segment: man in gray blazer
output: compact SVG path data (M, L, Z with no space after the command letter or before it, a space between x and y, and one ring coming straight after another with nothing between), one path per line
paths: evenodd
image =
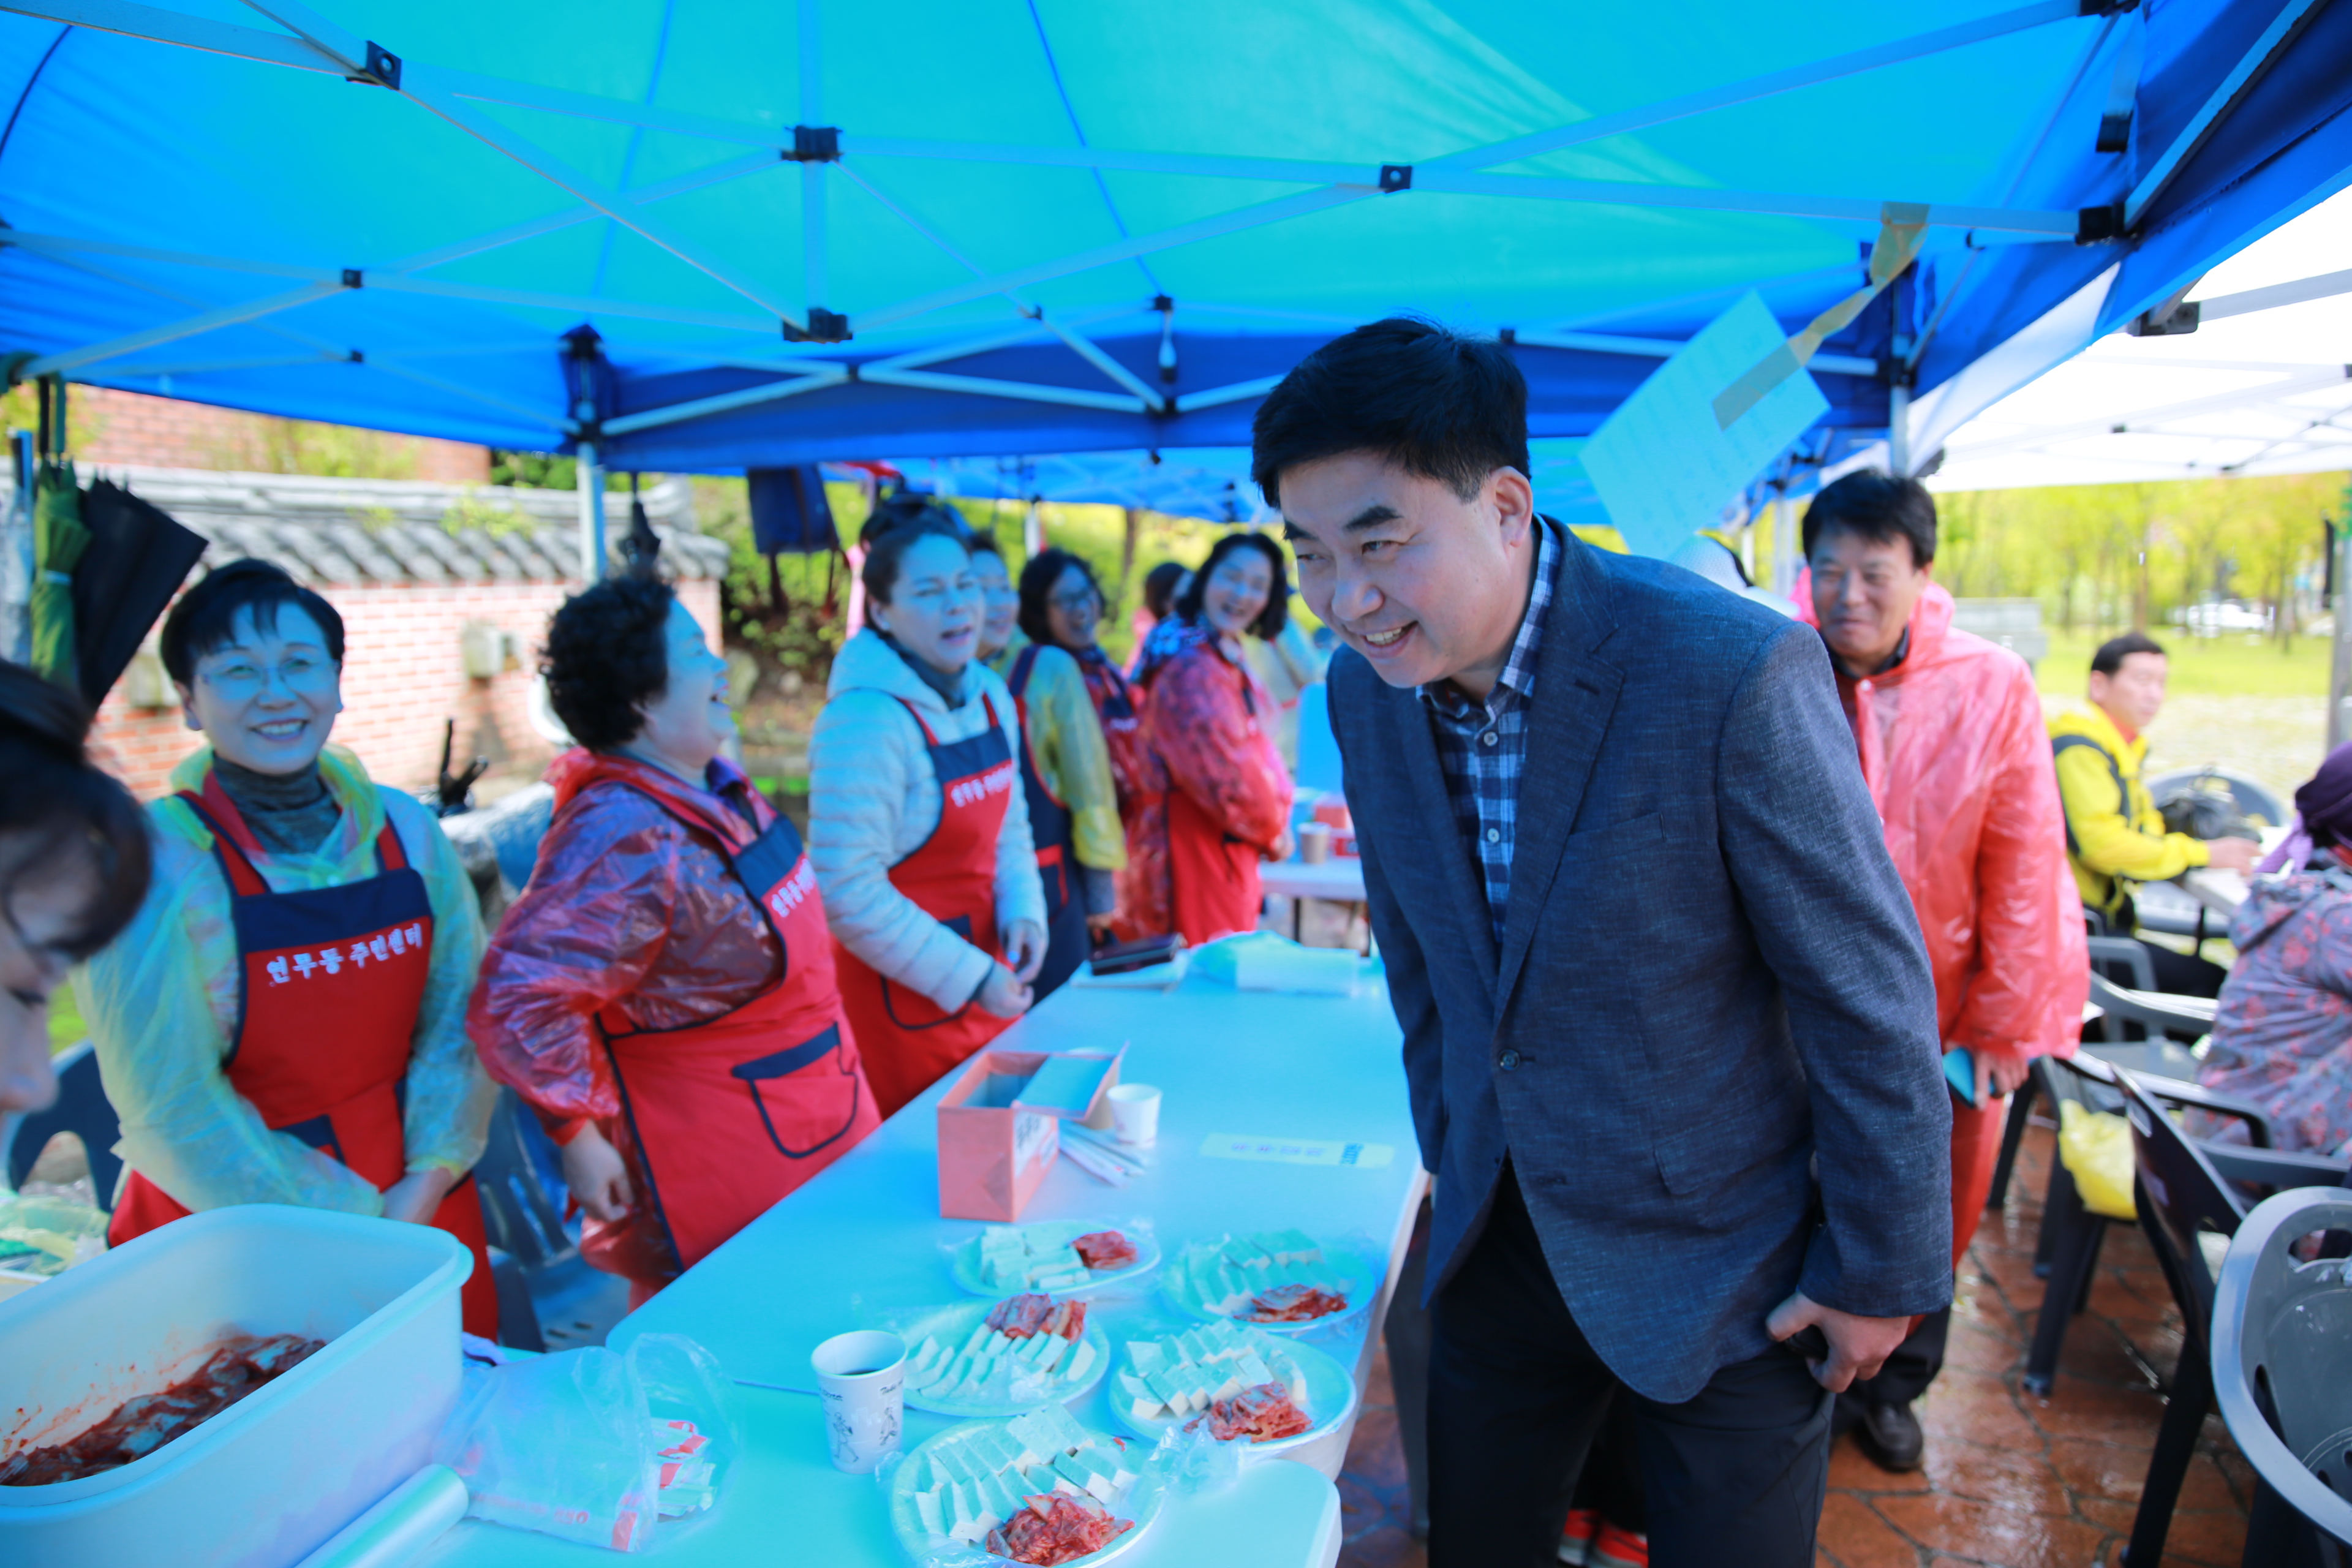
M1664 1568L1806 1568L1824 1494L1832 1391L1874 1371L1918 1315L1949 1303L1948 1121L1931 979L1910 902L1889 861L1817 635L1669 564L1602 553L1533 511L1522 378L1507 348L1414 320L1364 326L1308 356L1255 416L1255 473L1295 546L1306 601L1348 646L1331 664L1329 706L1404 1054L1423 1164L1437 1176L1427 1281L1433 1319L1429 1426L1433 1568L1527 1568L1552 1561L1573 1480L1612 1390L1633 1399L1654 1559Z

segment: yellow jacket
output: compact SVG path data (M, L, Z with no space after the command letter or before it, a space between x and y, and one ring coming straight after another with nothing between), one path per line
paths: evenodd
M1041 647L1023 699L1026 722L1024 731L1038 773L1048 790L1073 814L1076 857L1082 867L1118 872L1127 865L1126 836L1119 816L1107 742L1076 660L1061 647ZM1016 628L1008 646L987 663L1006 679L1030 639Z
M104 1089L121 1121L120 1156L173 1197L195 1212L243 1203L276 1203L377 1215L383 1207L373 1184L289 1132L272 1131L224 1073L237 1022L241 985L229 888L212 854L212 837L184 805L168 797L149 805L155 863L149 895L123 935L75 973L74 991L98 1056ZM497 1093L465 1031L465 1017L484 942L476 893L458 857L430 812L410 796L375 785L353 753L331 745L320 757L321 776L344 813L314 853L256 857L254 867L276 893L332 887L377 875L373 844L388 817L426 888L435 922L428 976L405 1084L404 1121L407 1170L438 1167L461 1177L481 1156ZM213 759L206 745L173 770L173 790L200 791Z
M2084 905L2111 917L2119 916L2130 898L2131 883L2164 880L2210 862L2207 844L2184 834L2168 832L2140 777L2147 743L2143 736L2126 741L2111 719L2095 705L2085 701L2063 710L2047 721L2067 826L2068 858Z

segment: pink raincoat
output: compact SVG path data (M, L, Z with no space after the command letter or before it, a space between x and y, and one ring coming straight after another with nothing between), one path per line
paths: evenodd
M2063 813L2040 703L2030 668L2017 655L1952 626L1955 604L1948 590L1931 582L1913 609L1903 660L1892 669L1858 680L1837 675L1840 698L1855 732L1863 772L1882 821L1887 848L1914 903L1934 973L1943 1041L1981 1058L2017 1062L2040 1054L2071 1055L2075 1048L2087 987L2087 957L2080 899L2065 859ZM2005 1102L1995 1100L1978 1110L1956 1104L1953 1141L1956 1258L1971 1238L1990 1187ZM1802 620L1815 626L1809 573L1801 576L1793 595Z

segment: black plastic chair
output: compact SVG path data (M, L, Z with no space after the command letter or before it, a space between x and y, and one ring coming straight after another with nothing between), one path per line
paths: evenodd
M58 1099L48 1110L24 1114L16 1122L5 1150L7 1185L20 1187L51 1138L62 1131L76 1133L86 1150L96 1206L110 1209L123 1163L112 1152L121 1133L118 1118L105 1094L92 1044L84 1039L53 1059L59 1084Z
M2251 1568L2305 1563L2315 1568L2346 1568L2352 1559L2352 1458L2344 1437L2351 1426L2352 1337L2352 1283L2340 1258L2300 1262L2290 1248L2312 1231L2352 1231L2352 1194L2309 1189L2278 1193L2252 1210L2232 1239L2216 1287L2210 1359L2215 1398L2226 1425L2258 1480L2242 1563Z
M2135 1196L2141 1222L2183 1318L2183 1342L2123 1564L2159 1564L2171 1517L2206 1415L2213 1408L2212 1344L2217 1269L2205 1252L2202 1237L2233 1237L2252 1205L2274 1190L2300 1186L2340 1186L2347 1173L2344 1162L2273 1149L2250 1151L2190 1138L2169 1120L2164 1105L2141 1081L2118 1074L2133 1135L2137 1174Z
M501 1341L511 1348L541 1352L546 1346L530 1289L530 1278L578 1255L530 1150L525 1113L511 1089L501 1089L489 1127L488 1141L474 1173L481 1201L494 1278L498 1287Z
M2193 1075L2195 1059L2168 1041L2085 1048L2072 1058L2038 1058L2034 1068L2053 1106L2069 1099L2094 1111L2119 1112L2125 1110L2122 1087L2125 1072L2134 1072L2141 1090L2171 1108L2190 1107L2242 1122L2256 1151L2267 1153L2273 1140L2268 1115L2252 1102L2205 1089L2176 1073L2184 1066ZM2037 1247L2035 1269L2047 1282L2023 1377L2024 1387L2039 1395L2050 1393L2071 1318L2085 1310L2105 1236L2113 1218L2088 1209L2063 1160L2053 1156Z

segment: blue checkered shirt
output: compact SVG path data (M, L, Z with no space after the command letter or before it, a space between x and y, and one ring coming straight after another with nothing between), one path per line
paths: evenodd
M1434 719L1432 728L1456 822L1482 871L1496 942L1502 942L1515 842L1517 792L1525 763L1527 714L1532 696L1544 624L1563 551L1553 523L1538 520L1538 552L1528 604L1500 677L1484 704L1472 703L1447 681L1423 686L1417 691Z

